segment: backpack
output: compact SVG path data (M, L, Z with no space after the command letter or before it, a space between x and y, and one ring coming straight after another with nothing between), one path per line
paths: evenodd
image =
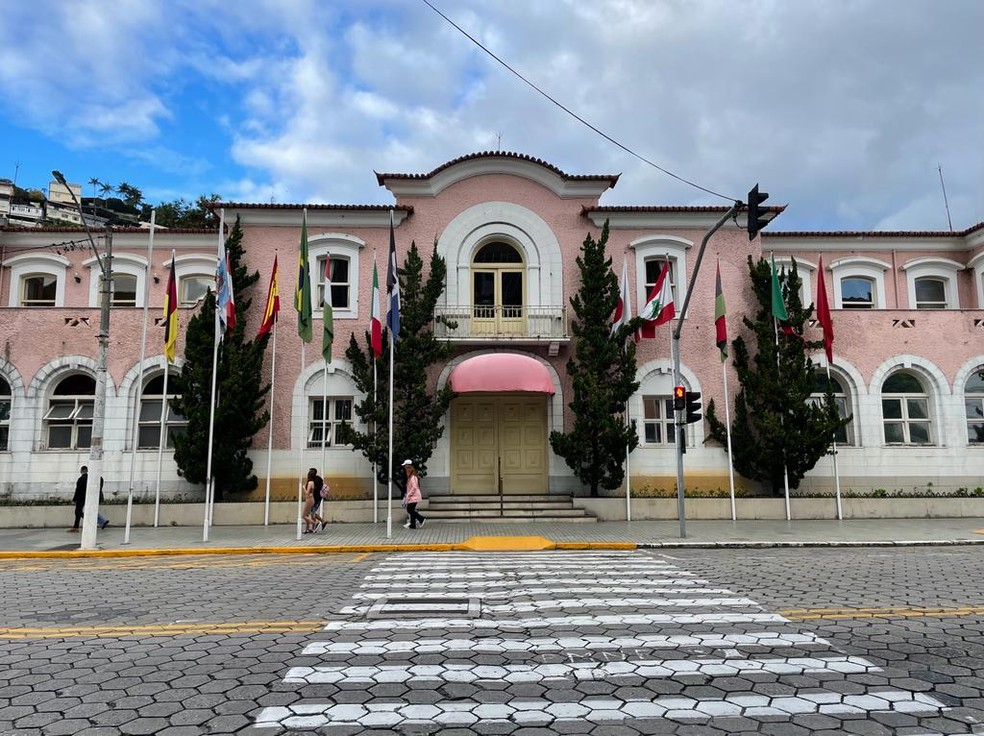
M315 494L322 499L328 498L330 490L330 488L319 475L314 478L314 490Z

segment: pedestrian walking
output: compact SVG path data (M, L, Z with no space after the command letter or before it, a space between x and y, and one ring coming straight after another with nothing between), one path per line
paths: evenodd
M313 483L312 491L313 503L310 515L316 524L313 528L315 532L322 530L326 527L326 523L321 511L323 500L327 498L329 494L330 488L320 475L315 474L314 478L309 481Z
M80 475L76 482L75 492L73 496L73 501L75 505L75 517L73 526L67 531L72 532L79 531L80 525L80 521L84 515L84 510L88 479L88 467L83 465L80 469ZM109 525L109 520L100 513L96 519L100 529L104 529ZM103 487L104 481L102 477L100 478L99 499L100 504L104 502Z
M305 484L305 499L303 513L303 518L305 525L304 533L314 533L323 526L324 520L317 511L321 500L320 491L325 482L318 474L316 468L309 468Z
M425 521L424 517L417 512L417 505L422 499L418 475L411 460L407 459L402 464L406 474L406 488L404 499L406 509L408 517L404 527L415 530L418 526L422 527Z

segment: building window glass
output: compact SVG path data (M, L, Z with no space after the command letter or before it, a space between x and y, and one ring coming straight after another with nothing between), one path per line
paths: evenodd
M840 380L833 375L829 379L825 373L816 373L816 388L809 400L811 404L818 405L823 401L829 386L832 392L839 416L843 419L849 417L849 399ZM841 445L853 445L853 419L848 424L839 428L835 433L834 440Z
M329 258L319 258L318 269L320 276L318 287L318 306L324 306L325 280L325 266L327 260L331 265L330 281L331 285L331 305L333 309L350 309L350 262L348 258L333 255Z
M946 283L944 279L929 277L915 279L915 295L916 301L915 305L917 309L945 309L948 305L946 290Z
M882 406L885 440L886 444L918 445L931 445L931 424L929 414L929 399L919 379L910 373L898 372L889 377L885 382L882 391Z
M94 399L96 384L94 378L83 374L74 374L62 380L55 388L49 401L49 407L43 418L48 449L84 449L90 447L91 439Z
M514 247L507 243L499 241L495 241L482 246L476 254L474 260L475 263L523 263L522 257Z
M984 445L984 366L973 371L964 388L965 411L968 431L968 439L971 445Z
M6 380L0 378L0 451L4 451L8 450L9 444L9 428L11 404L11 390L9 385Z
M520 334L524 332L525 274L522 256L516 248L506 242L494 241L482 246L476 253L472 263L472 294L473 316L472 330L474 334Z
M841 306L845 309L873 309L875 305L874 281L868 278L860 277L846 277L841 280Z
M675 428L675 417L672 397L666 396L644 396L643 401L643 418L644 440L646 445L668 445L672 446L676 443Z
M22 281L22 289L21 306L27 307L56 306L57 280L55 276L47 274L37 274L24 277Z
M340 426L344 423L351 423L352 407L352 397L313 397L310 401L309 414L310 418L307 446L313 448L329 447L339 445L337 434ZM323 419L327 408L327 421Z
M187 276L182 276L180 280L180 287L179 306L187 307L193 306L206 296L209 291L214 289L215 281L214 275L191 275Z
M162 374L148 381L141 396L140 413L138 423L138 449L159 449L161 435L161 419L162 405L165 400L164 393L164 378ZM167 399L168 403L165 423L167 430L165 447L174 448L174 436L186 433L188 423L185 417L174 411L170 404L170 400L181 397L174 390L174 376L169 376Z
M677 295L674 261L663 258L650 258L645 261L645 298L647 303L649 298L656 284L660 273L665 266L669 265L670 270L668 276L675 304L680 304Z
M133 307L137 306L137 279L134 275L118 273L114 273L112 277L112 306L118 306L123 307L128 306Z

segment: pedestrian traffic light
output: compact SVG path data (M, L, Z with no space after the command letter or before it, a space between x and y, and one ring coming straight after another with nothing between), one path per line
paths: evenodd
M772 219L767 209L761 206L764 201L768 199L768 193L759 193L759 185L757 184L748 192L747 210L747 229L750 241L755 239L759 231L765 227Z
M673 394L674 398L674 402L673 405L675 410L683 410L686 405L686 391L684 386L675 386Z
M686 407L685 424L695 423L701 419L701 392L690 391L686 393L685 401Z

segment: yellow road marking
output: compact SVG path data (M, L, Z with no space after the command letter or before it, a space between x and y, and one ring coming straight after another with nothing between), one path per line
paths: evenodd
M135 636L148 637L157 637L191 635L191 636L229 634L287 633L295 632L310 633L323 629L324 621L275 621L273 622L239 622L217 623L192 622L173 624L105 626L53 627L0 627L0 639L33 639L99 637L112 637L119 638Z
M371 552L366 552L356 556L351 562L360 562L364 560L374 553Z
M780 610L779 614L791 620L830 619L902 618L917 617L940 617L984 615L984 605L952 608L906 607L837 608L795 609Z

